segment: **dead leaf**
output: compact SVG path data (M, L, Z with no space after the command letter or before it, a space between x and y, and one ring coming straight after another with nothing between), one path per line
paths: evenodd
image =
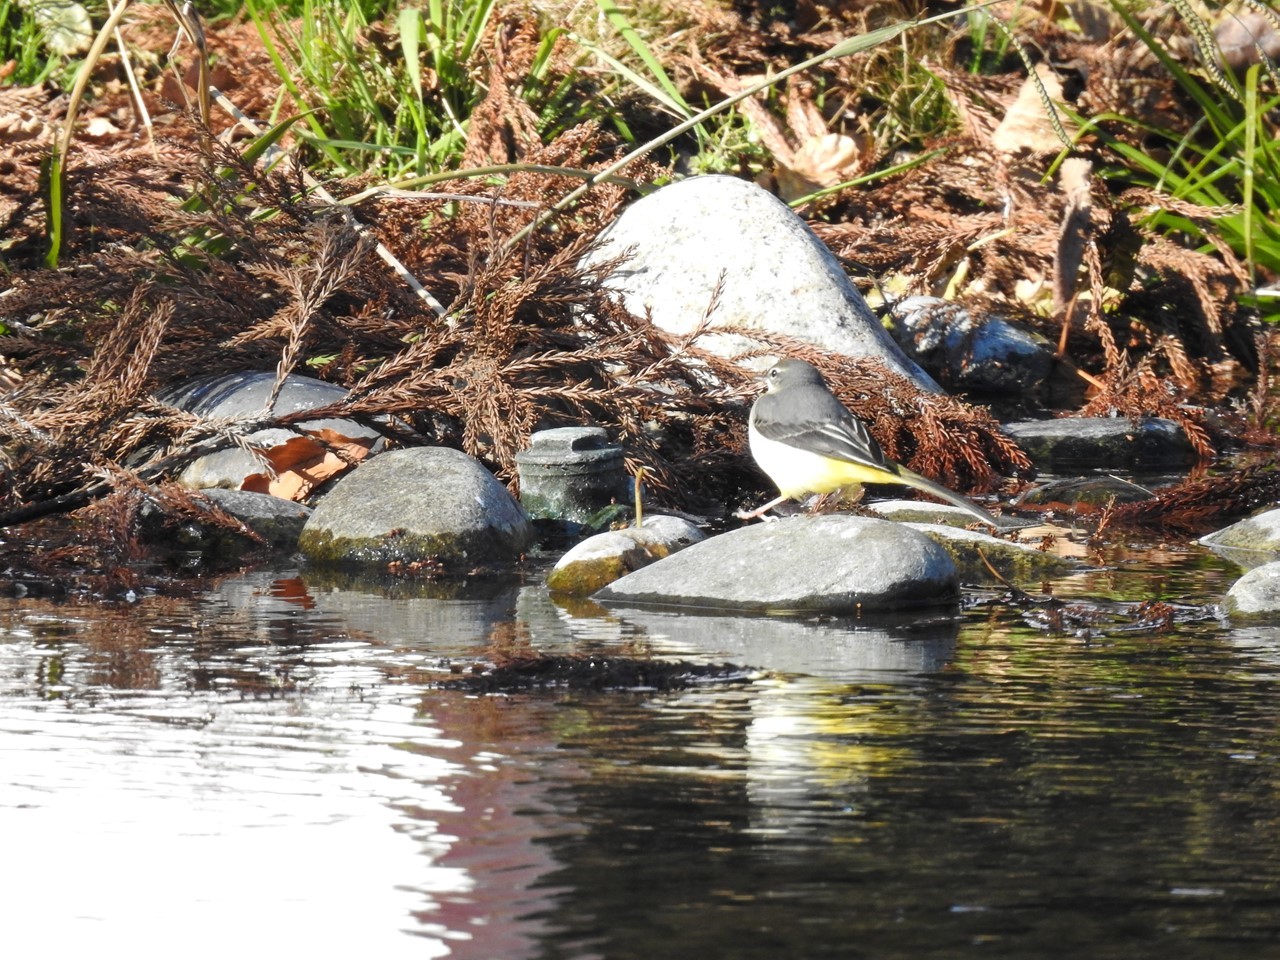
M1064 146L1051 121L1042 98L1046 95L1052 101L1061 101L1063 97L1062 83L1046 64L1038 64L1034 75L1025 80L1014 103L1008 110L992 136L993 147L999 152L1011 156L1025 150L1035 154L1058 153ZM1059 114L1059 121L1065 124L1065 119Z
M780 197L789 202L819 190L853 178L867 168L870 151L869 138L864 138L862 142L846 135L833 133L825 133L806 140L787 162L779 160L774 169Z
M100 138L117 134L121 131L108 118L101 116L95 116L90 118L85 128L85 135L92 138Z
M297 436L263 453L276 475L274 479L266 472L248 475L240 486L242 490L269 494L284 499L301 501L323 482L345 471L368 455L373 439L351 439L327 428L308 432L308 436Z
M1092 233L1091 196L1090 190L1092 163L1084 158L1070 157L1062 163L1058 183L1066 201L1064 214L1059 234L1054 267L1054 311L1061 314L1074 295L1080 266L1083 261L1086 246Z

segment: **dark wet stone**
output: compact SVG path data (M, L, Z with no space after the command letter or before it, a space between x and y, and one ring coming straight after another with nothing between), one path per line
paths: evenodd
M532 541L532 529L527 516L505 487L477 460L450 448L430 447L392 451L367 462L340 480L318 505L299 538L299 548L311 561L332 565L380 565L437 560L454 566L516 561Z
M240 521L253 532L265 540L271 549L284 552L295 550L299 535L312 511L305 505L265 494L238 490L208 489L200 491L199 497L210 501L218 508ZM252 538L213 521L201 521L195 518L184 518L181 522L167 521L156 510L145 508L142 513L142 535L147 541L186 551L197 551L207 560L233 560L262 547Z
M600 601L731 610L754 613L790 612L867 613L955 604L959 594L957 571L947 552L922 534L903 525L877 519L846 515L803 516L741 528L701 542L618 580L594 595Z
M1005 424L1002 429L1023 448L1038 466L1055 470L1098 468L1126 468L1136 470L1157 470L1189 464L1194 461L1195 455L1181 428L1171 420L1150 417L1136 422L1127 418L1059 418Z
M286 550L294 549L302 529L313 511L309 506L268 495L246 491L218 489L202 490L202 495L220 508L243 522L277 549ZM212 532L221 528L212 528Z
M998 393L1025 396L1041 389L1050 376L1055 361L1051 344L1041 336L998 317L978 318L960 305L934 297L919 296L906 298L894 304L892 334L905 353L948 388L994 394Z
M231 515L242 521L274 546L281 549L295 548L299 534L313 511L309 506L265 494L236 490L210 489L202 492L203 496Z

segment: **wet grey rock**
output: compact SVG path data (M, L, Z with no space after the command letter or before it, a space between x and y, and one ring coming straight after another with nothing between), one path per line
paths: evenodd
M239 490L209 489L200 492L199 496L238 520L265 540L272 550L288 553L295 549L300 532L312 511L306 505L264 494ZM182 551L198 552L205 561L235 560L262 547L249 537L210 520L189 517L177 522L147 504L141 512L141 534L148 542Z
M1000 585L1002 579L1011 583L1030 583L1082 572L1086 566L1029 545L1000 539L983 532L958 528L944 524L908 523L909 527L924 534L944 548L955 564L962 582L977 585ZM988 564L999 573L1000 578L993 576Z
M515 455L520 479L521 502L530 518L557 520L579 525L586 524L602 508L615 501L629 501L632 495L630 480L625 470L622 446L609 442L606 431L598 427L562 427L535 432L531 438L529 448Z
M1040 390L1049 378L1054 365L1053 348L1043 337L998 317L977 318L961 305L930 296L916 296L897 301L891 311L894 322L890 332L904 352L947 388L994 394L1030 395Z
M302 504L269 495L246 491L219 489L204 490L202 495L225 511L243 522L278 549L290 550L295 547L302 529L312 513L312 508Z
M940 392L937 384L899 349L831 254L803 220L770 193L750 182L727 176L698 176L667 186L635 202L603 235L601 244L585 258L592 265L629 253L630 257L606 282L639 317L650 311L657 326L672 333L686 334L701 323L723 278L712 326L730 325L798 337L832 353L881 358L889 368L913 380L922 390ZM746 342L742 337L718 334L700 338L700 345L727 355L739 352Z
M1268 619L1280 616L1280 561L1272 561L1248 571L1230 588L1222 604L1223 610L1234 618L1243 619Z
M1118 477L1108 476L1055 479L1033 487L1022 493L1013 501L1017 505L1025 504L1043 506L1062 504L1069 506L1080 504L1101 508L1113 501L1118 504L1141 502L1155 498L1152 490Z
M1256 567L1280 559L1280 509L1272 509L1237 522L1200 538L1199 542L1219 554L1246 568Z
M962 528L972 525L978 522L974 516L966 510L956 506L929 500L893 499L867 502L861 504L865 509L881 517L899 522L912 522L930 524L940 523ZM1011 520L1007 521L997 518L1003 527L1006 523L1009 527L1014 528L1025 525L1022 521Z
M312 561L329 565L384 565L390 561L411 562L435 559L450 565L499 563L516 560L532 541L532 526L522 508L499 481L475 459L453 449L427 447L392 451L366 462L342 478L318 505L299 538L299 549Z
M274 372L247 372L235 374L220 374L199 378L161 395L160 400L210 419L261 416L275 380ZM238 489L248 476L264 472L262 463L245 451L237 447L221 450L195 460L182 471L177 480L189 487ZM327 406L344 400L349 392L340 386L300 375L289 375L271 412L278 415ZM330 418L298 424L301 429L327 429L350 439L369 441L374 451L380 450L384 442L377 431L351 420ZM248 438L253 445L268 449L282 444L299 435L293 430L272 428L251 433Z
M1003 431L1018 443L1038 466L1055 470L1068 470L1094 468L1123 468L1152 471L1186 465L1194 461L1194 452L1180 427L1172 421L1160 418L1148 418L1135 422L1127 418L1060 418L1003 424Z
M630 527L598 534L579 543L562 556L548 575L547 583L550 590L575 596L587 596L625 575L705 539L705 534L691 522L672 516L656 515L645 518L641 527Z
M946 551L920 533L900 524L871 518L835 514L798 517L740 528L694 545L608 585L593 596L596 600L641 604L734 610L746 613L800 612L865 613L953 605L958 599L958 574Z

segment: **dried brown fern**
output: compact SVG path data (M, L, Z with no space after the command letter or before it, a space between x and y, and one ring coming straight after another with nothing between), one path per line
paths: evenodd
M1280 465L1273 461L1243 468L1225 475L1202 480L1188 480L1158 492L1152 499L1115 506L1108 511L1107 522L1112 527L1165 528L1185 532L1201 531L1247 516L1260 508L1280 501Z
M1158 353L1146 355L1134 370L1130 371L1122 363L1102 381L1100 389L1078 413L1082 416L1123 416L1137 419L1150 416L1167 418L1178 424L1198 456L1207 459L1216 453L1215 445L1204 423L1205 412L1202 408L1190 407L1185 402L1186 391L1173 381L1154 372ZM1176 341L1171 341L1171 346L1179 348L1172 354L1175 364L1184 358Z

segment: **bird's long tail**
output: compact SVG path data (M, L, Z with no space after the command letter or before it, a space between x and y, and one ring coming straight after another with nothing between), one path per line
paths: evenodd
M928 493L966 511L978 519L994 528L999 526L995 518L989 513L964 497L929 479L913 472L903 467L899 467L899 475L902 483Z

